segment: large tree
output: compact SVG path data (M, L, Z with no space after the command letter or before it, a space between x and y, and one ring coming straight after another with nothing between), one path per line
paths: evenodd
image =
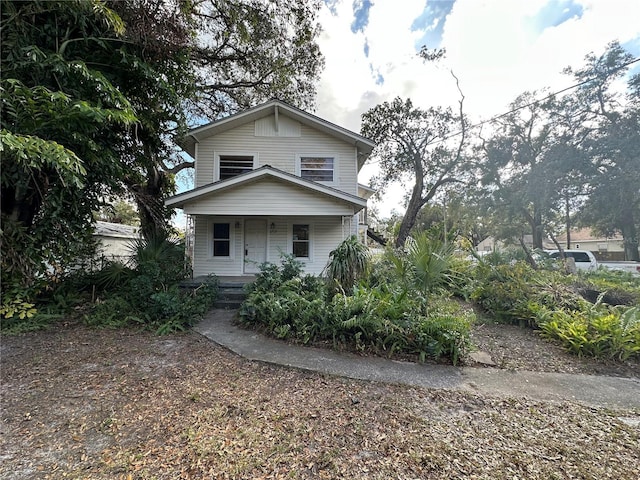
M187 119L206 114L214 118L278 95L300 106L308 106L315 92L313 82L323 63L315 41L318 31L315 21L316 0L289 3L269 0L204 0L193 2L178 0L134 0L127 2L94 0L60 1L2 1L2 224L3 274L27 285L57 264L69 264L90 233L91 211L97 210L107 197L133 194L139 209L144 235L151 236L166 229L169 220L162 198L174 188L173 173L193 165L177 155L174 140L186 131Z
M616 42L610 44L602 55L589 54L583 67L577 70L566 69L580 84L575 99L587 115L582 127L582 135L586 138L584 149L590 160L586 171L589 190L588 199L580 210L581 222L602 234L621 233L624 239L625 259L640 261L638 246L640 218L640 90L640 73L629 79L626 92L620 90L620 83L632 62L637 61Z
M377 145L372 155L372 159L379 162L380 174L372 180L374 185L382 190L395 182L411 182L412 186L407 205L395 242L396 247L402 247L416 222L416 218L423 207L435 198L436 194L452 184L461 182L470 172L469 163L464 155L466 126L461 102L459 112L454 112L450 109L432 107L425 110L414 106L411 100L397 98L390 102L385 102L371 109L363 115L362 134L374 140ZM453 139L448 138L454 134Z
M488 199L488 212L492 218L496 236L503 239L520 239L527 234L531 235L534 248L542 249L545 233L552 233L562 217L561 201L571 194L575 178L574 172L580 169L580 163L584 158L580 156L575 135L575 120L572 114L567 112L567 106L551 97L543 101L537 99L543 95L537 92L524 92L509 107L509 112L494 121L492 135L482 145L484 175L482 179Z
M130 65L129 58L117 50L125 27L119 17L100 2L17 2L3 1L1 15L2 43L1 47L2 89L1 139L2 143L2 268L3 290L15 284L28 285L77 256L90 232L91 212L101 201L102 195L120 190L120 180L126 169L117 152L118 133L133 127L136 119L131 103L109 80L103 65Z

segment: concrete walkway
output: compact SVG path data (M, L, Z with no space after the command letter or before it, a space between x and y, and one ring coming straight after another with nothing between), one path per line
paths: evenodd
M214 342L247 359L362 380L404 384L432 388L454 389L504 397L526 397L531 399L549 401L571 400L587 405L613 408L640 409L640 379L585 375L520 371L511 371L493 368L456 367L443 365L423 364L396 361L377 357L361 357L356 355L315 348L291 345L235 326L232 321L237 311L213 309L194 329Z

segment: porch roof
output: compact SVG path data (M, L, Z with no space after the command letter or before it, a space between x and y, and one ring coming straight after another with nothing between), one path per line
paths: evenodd
M366 207L367 199L347 193L332 187L304 179L300 177L266 165L259 168L237 176L202 186L197 188L168 198L164 203L169 207L185 209L222 194L243 189L255 183L267 181L277 181L287 186L300 190L317 198L320 203L329 201L347 206L354 213ZM281 194L286 195L285 190Z

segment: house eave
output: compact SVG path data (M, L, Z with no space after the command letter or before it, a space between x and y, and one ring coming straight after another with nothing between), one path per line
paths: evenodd
M195 202L204 197L213 194L225 191L232 188L258 181L263 178L274 178L298 187L309 190L320 195L328 196L335 200L350 204L353 208L354 214L367 206L367 200L358 196L343 192L334 188L313 182L266 165L257 169L232 178L216 182L170 197L165 200L165 206L172 208L179 208L184 209L186 205Z
M244 124L272 115L285 115L299 122L328 134L354 146L358 153L358 170L362 167L373 150L375 143L371 140L361 135L283 102L275 99L263 104L192 129L179 145L193 158L195 154L195 144L209 137L237 127Z

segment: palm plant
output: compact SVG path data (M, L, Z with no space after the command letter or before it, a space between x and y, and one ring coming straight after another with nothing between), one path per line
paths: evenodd
M405 251L387 250L386 259L392 266L397 277L402 281L406 288L414 288L425 294L431 293L449 282L450 269L454 258L453 253L453 246L447 245L436 239L430 238L427 232L421 232L408 238L405 244Z
M163 282L176 283L187 276L187 271L185 263L185 249L183 244L179 239L169 237L165 234L159 234L147 238L141 237L131 242L129 246L132 266L138 273L150 273L149 270L154 271L154 276L158 276L162 278Z
M448 275L453 258L453 247L450 245L446 245L438 240L430 238L426 232L422 232L410 238L408 242L407 256L412 269L414 285L420 290L425 293L430 292L447 283L448 279Z
M355 235L353 235L345 240L334 250L330 254L330 259L326 269L326 274L330 280L334 281L345 291L351 291L358 280L366 274L370 261L370 256L367 246L361 243Z

